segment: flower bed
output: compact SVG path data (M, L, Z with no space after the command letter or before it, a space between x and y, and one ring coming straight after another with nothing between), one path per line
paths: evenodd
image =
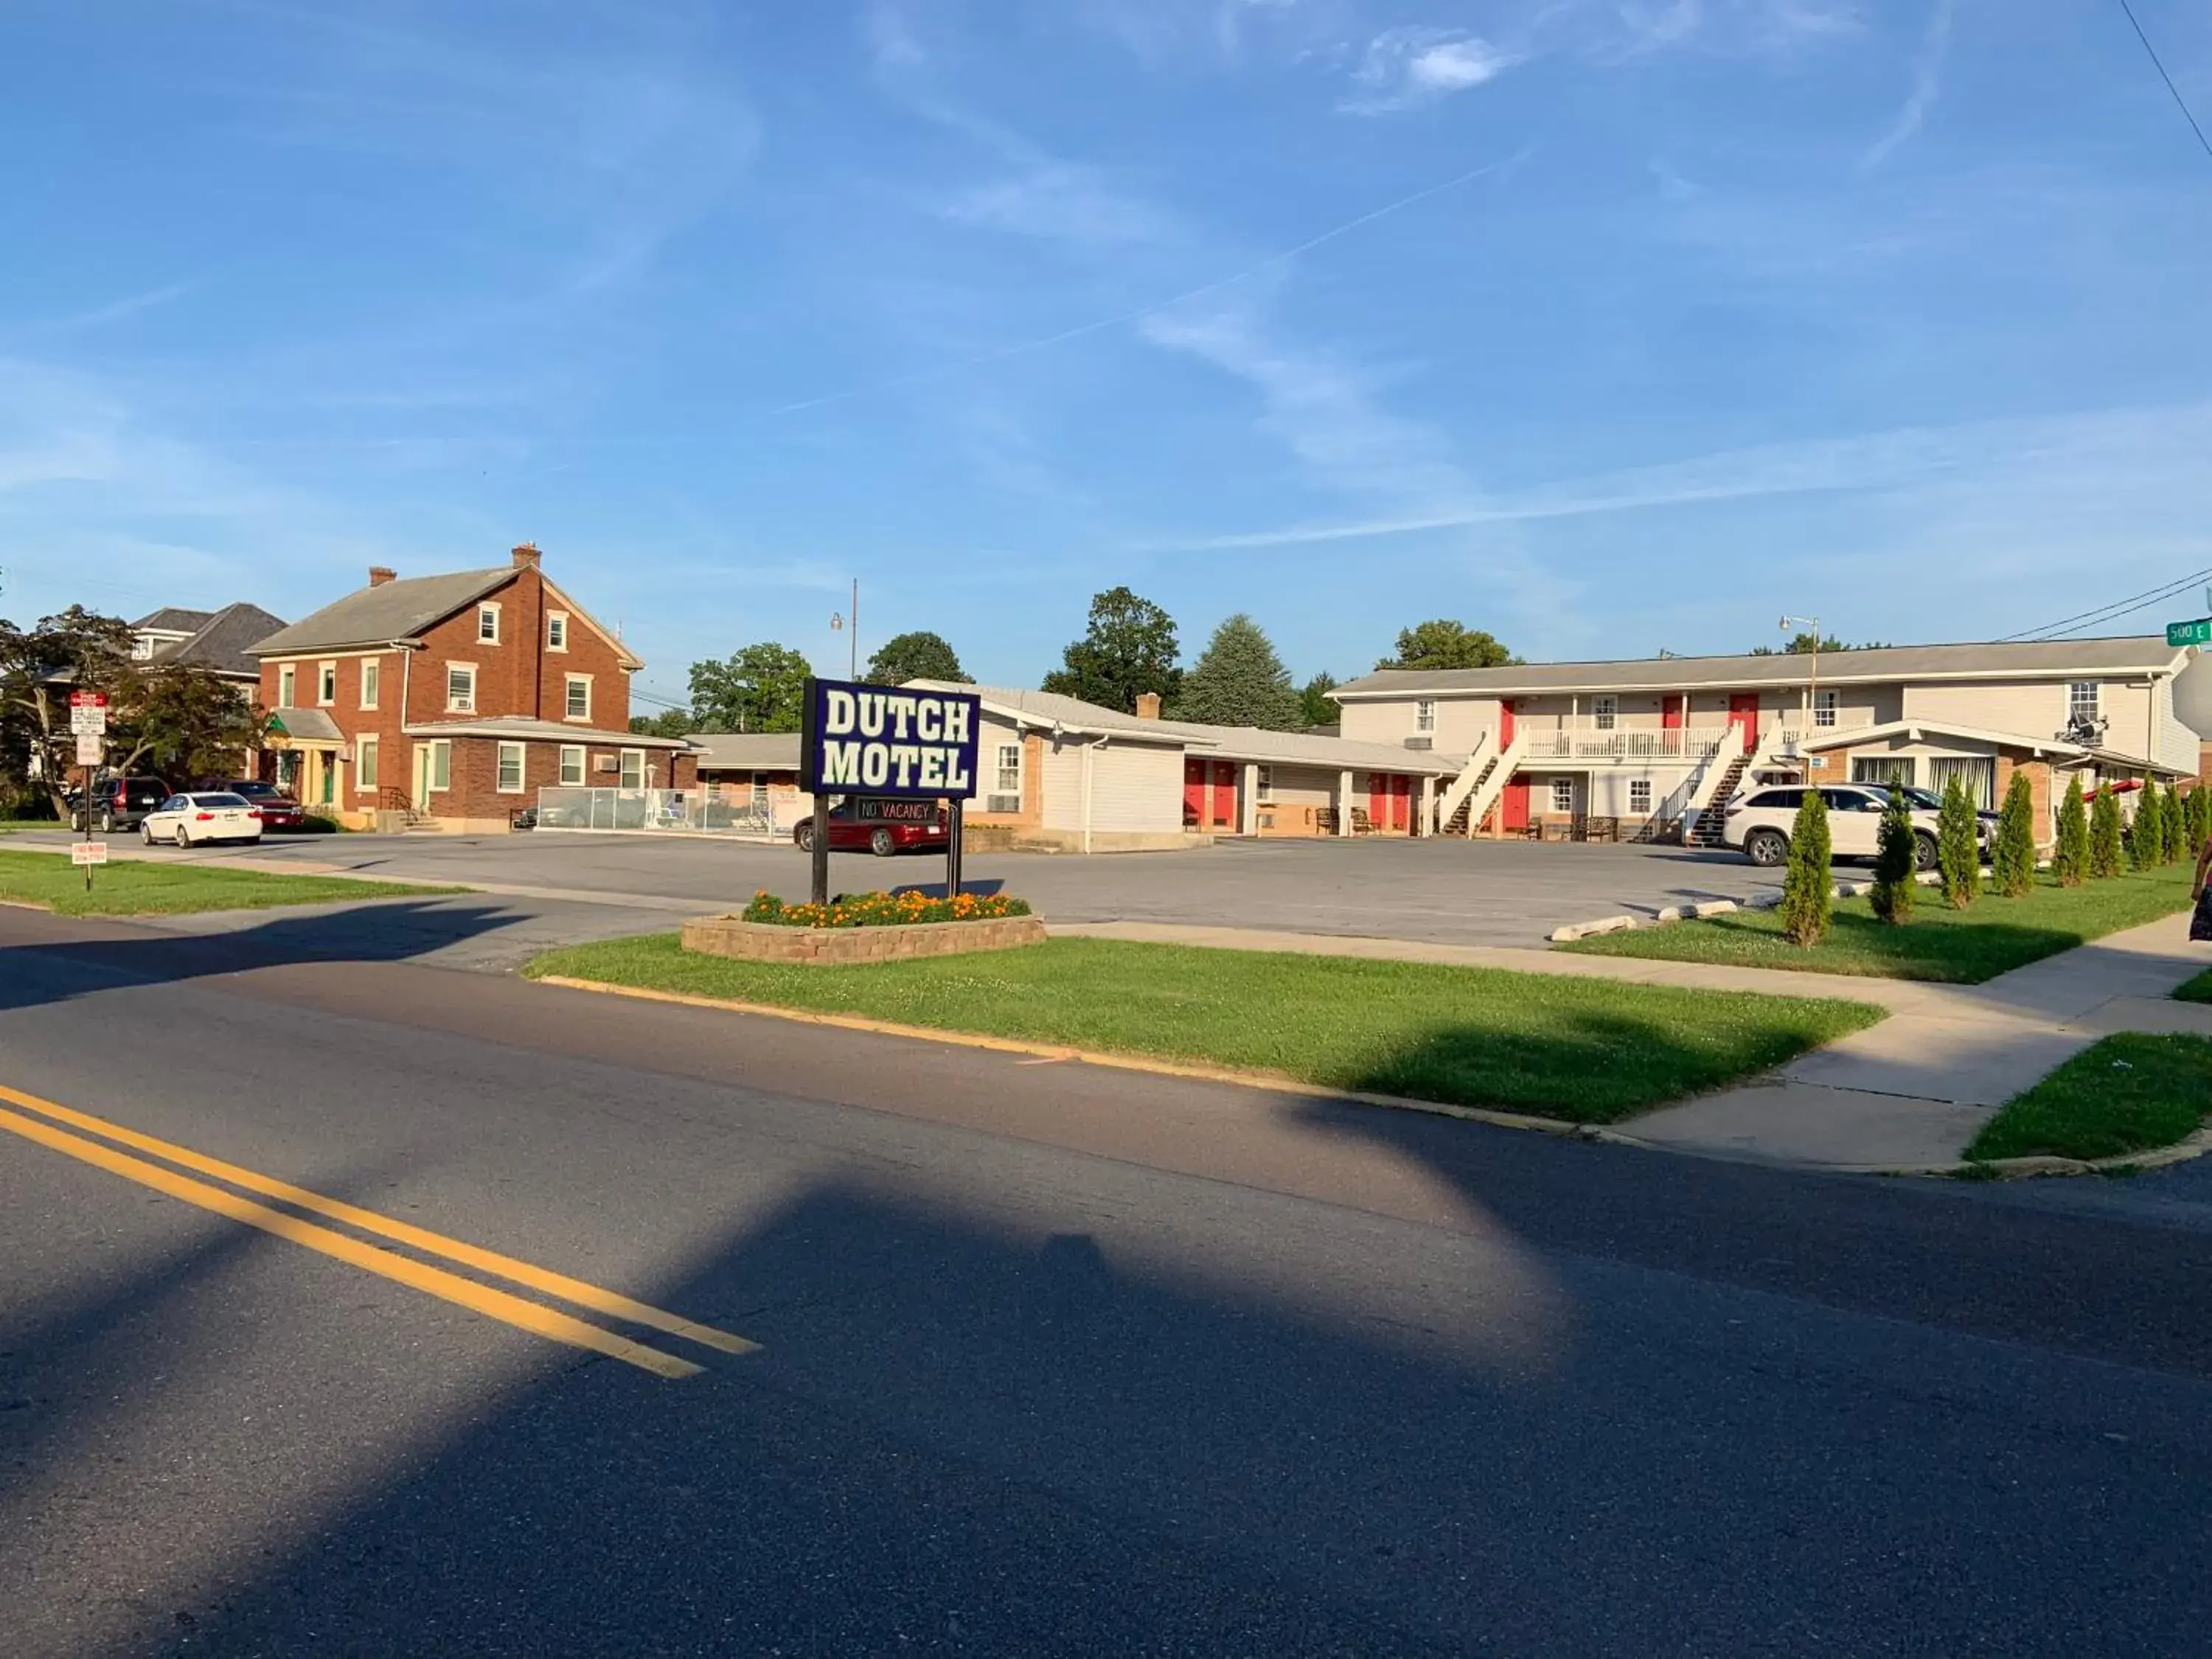
M757 891L741 915L744 921L799 928L862 928L1005 920L1030 915L1030 907L1023 900L963 892L951 898L935 898L914 890L895 895L881 891L837 897L826 905L789 904L764 890Z

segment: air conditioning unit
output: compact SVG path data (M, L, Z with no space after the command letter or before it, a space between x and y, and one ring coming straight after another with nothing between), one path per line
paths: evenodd
M620 774L620 758L611 755L603 755L596 758L594 769L602 774Z
M1021 799L1019 795L994 794L985 796L984 809L988 813L1000 814L1018 814L1021 810Z
M1433 750L1433 738L1429 736L1407 737L1404 740L1404 746L1410 750L1427 751Z

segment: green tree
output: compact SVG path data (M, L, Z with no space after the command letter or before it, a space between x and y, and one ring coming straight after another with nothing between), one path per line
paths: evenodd
M1194 666L1185 674L1174 708L1175 718L1204 723L1293 731L1302 723L1301 699L1267 634L1247 615L1237 612L1221 622Z
M1437 618L1400 631L1395 655L1377 662L1377 670L1407 669L1436 670L1486 668L1518 665L1522 660L1487 631L1472 630L1457 621Z
M68 713L68 693L76 688L107 693L112 710L118 715L134 703L142 676L132 660L133 634L125 621L73 605L26 629L0 620L0 762L13 780L46 793L58 818L68 817L65 796L76 763Z
M2126 840L2131 869L2139 871L2154 868L2161 857L2159 815L2149 788L2136 791L2134 811L2127 829Z
M1792 823L1781 913L1785 934L1797 945L1809 947L1821 942L1830 932L1832 903L1832 837L1825 804L1820 790L1808 787Z
M240 696L236 684L197 665L173 665L155 669L139 678L119 725L111 726L111 763L115 771L127 775L146 767L176 785L215 781L238 775L246 750L258 746L268 728L268 716L254 702Z
M2174 863L2193 854L2188 817L2177 780L2168 780L2163 789L2162 819L2163 844L2166 863Z
M2212 838L2212 817L2208 817L2207 807L2212 805L2212 798L2201 783L2196 783L2183 798L2184 816L2188 832L2187 852L2192 859L2201 852L2207 840Z
M2026 772L2014 771L2001 812L1992 851L1992 884L2003 896L2015 898L2026 896L2033 888L2036 856L2033 787Z
M1879 830L1874 884L1869 899L1875 916L1891 925L1904 925L1911 921L1917 896L1917 842L1908 800L1900 789L1892 787Z
M1938 816L1938 862L1945 898L1954 909L1968 908L1978 896L1980 888L1979 821L1976 806L1968 795L1963 780L1954 773L1944 790Z
M1338 724L1341 720L1341 708L1326 695L1340 684L1333 675L1322 671L1313 676L1299 691L1301 723L1308 727Z
M1095 596L1091 605L1086 634L1064 649L1062 668L1048 672L1042 684L1042 690L1133 714L1139 694L1150 692L1172 702L1180 690L1179 649L1176 624L1164 609L1121 585Z
M1875 649L1887 648L1883 643L1871 641L1855 646L1847 644L1836 636L1829 635L1816 639L1812 633L1801 631L1796 635L1781 648L1763 645L1752 647L1749 654L1760 656L1778 654L1811 654L1817 648L1821 654L1858 649Z
M2091 813L2088 873L2100 879L2116 876L2121 869L2124 850L2122 815L2116 793L2107 786L2099 787Z
M812 675L811 665L802 653L770 641L745 646L725 660L694 662L689 673L693 729L709 732L796 732L799 729L805 680Z
M872 654L861 678L866 683L887 685L902 684L919 678L965 684L971 683L951 646L937 633L923 630L900 634L889 640Z
M2053 875L2062 886L2081 886L2088 868L2091 850L2087 813L2078 773L2071 778L2059 812L2057 843L2052 860Z
M689 708L664 710L650 715L633 714L627 724L629 731L635 734L671 738L684 737L697 728Z

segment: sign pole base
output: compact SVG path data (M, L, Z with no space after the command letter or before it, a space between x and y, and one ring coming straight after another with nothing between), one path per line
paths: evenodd
M948 901L957 898L961 891L963 878L963 855L964 849L963 802L955 798L949 805L949 837L946 852L946 895Z
M829 798L824 793L815 795L811 846L811 902L817 905L826 905L829 902L830 844L828 822Z

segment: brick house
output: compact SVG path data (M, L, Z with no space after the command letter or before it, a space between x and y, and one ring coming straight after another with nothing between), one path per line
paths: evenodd
M310 805L355 827L404 822L458 830L502 830L548 786L596 786L635 791L690 787L696 781L692 751L685 741L629 733L629 677L641 665L617 637L543 574L538 549L525 543L502 567L400 580L389 568L371 568L367 586L258 642L248 653L258 662L260 701L272 719L264 769Z

